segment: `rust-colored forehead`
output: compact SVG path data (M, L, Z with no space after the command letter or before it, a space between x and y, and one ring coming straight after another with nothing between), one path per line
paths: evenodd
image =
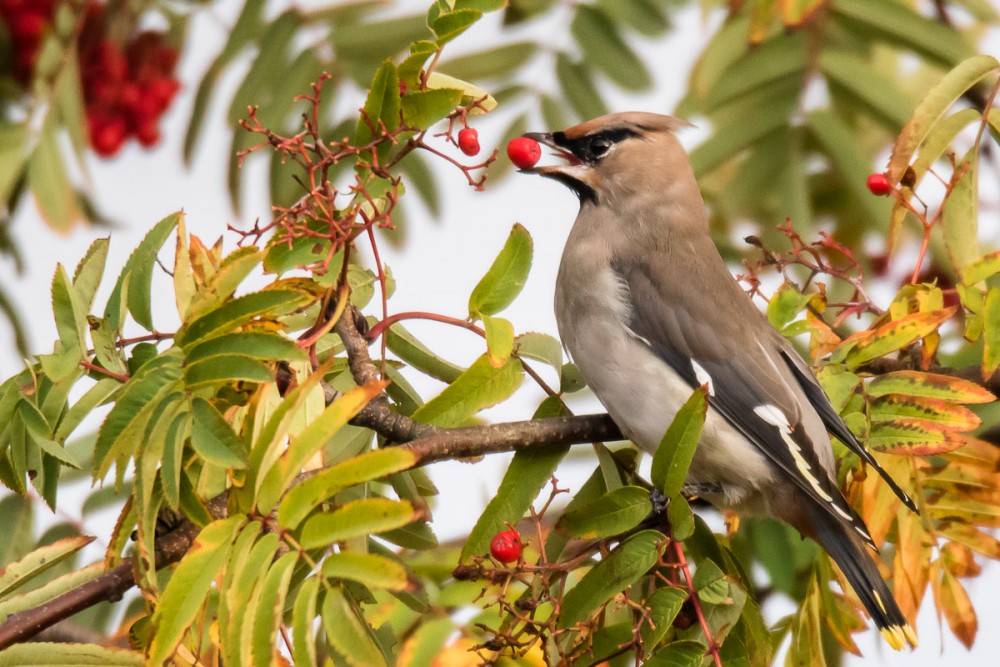
M662 132L673 132L689 125L686 121L675 117L653 113L632 111L610 114L593 119L567 129L563 132L566 138L572 140L605 131L621 129L630 130L640 135Z

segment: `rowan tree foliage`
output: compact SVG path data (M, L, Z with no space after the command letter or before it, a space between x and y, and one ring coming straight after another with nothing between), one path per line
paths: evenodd
M380 259L379 247L438 211L440 193L461 187L488 188L510 165L495 149L532 126L557 129L608 110L607 90L646 90L654 80L641 46L670 32L672 12L692 3L723 19L698 60L678 112L712 128L691 156L710 207L716 238L775 327L797 342L847 423L921 507L914 515L839 442L834 447L845 493L879 545L882 568L910 622L927 603L965 646L974 643L979 625L965 588L986 559L1000 559L1000 408L1000 252L984 221L996 199L1000 63L976 52L976 38L999 17L981 0L923 3L891 0L703 1L437 0L418 14L386 12L380 2L333 3L272 13L263 0L247 0L196 92L183 152L192 161L219 79L249 61L230 106L230 195L238 206L247 160L269 160L273 217L228 232L214 245L188 233L182 212L156 222L122 268L107 266L109 239L96 239L74 270L56 267L51 290L58 340L0 386L0 515L6 534L0 557L0 664L143 664L526 665L768 665L781 650L787 665L838 664L866 624L860 605L823 552L780 523L750 517L713 533L683 483L711 398L698 389L679 412L643 479L637 452L606 415L573 416L564 399L587 388L553 336L524 330L501 314L519 296L532 262L532 235L517 223L490 267L468 277L467 313L399 312L392 304L396 276ZM151 145L150 123L170 104L174 47L184 53L184 26L212 3L66 0L46 4L0 3L4 24L0 188L8 219L31 193L47 223L59 227L100 214L74 175L88 149L104 155L130 137ZM432 519L436 490L426 470L436 462L516 451L496 493L461 544L439 544ZM83 475L97 482L87 502L120 508L115 527L60 524L40 537L33 530L34 514L64 508L64 486ZM419 340L404 327L418 317L482 338L482 356L466 367L451 362L441 340ZM510 399L523 383L537 383L547 396L523 421L485 425L476 414ZM572 445L591 444L593 474L577 489L557 481ZM486 113L507 119L505 136L486 139L467 132ZM782 620L762 616L761 601L776 594L792 600L796 610ZM480 20L495 27L496 43L456 46ZM84 564L77 555L98 534L108 545L103 561ZM176 303L175 322L153 322L154 283L157 299ZM494 535L518 530L524 551L509 543L489 554ZM440 382L429 396L413 388L418 376ZM742 240L733 233L747 219L760 231ZM153 17L170 29L151 33L138 29ZM113 284L108 300L95 300L101 282ZM135 59L115 59L138 42ZM668 502L654 508L653 489Z

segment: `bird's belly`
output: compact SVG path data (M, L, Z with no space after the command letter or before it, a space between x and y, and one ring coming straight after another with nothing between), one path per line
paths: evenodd
M567 347L592 390L627 436L649 454L655 452L676 413L692 392L691 387L663 361L625 329L598 323L584 324L577 322L572 335L564 337ZM724 493L707 498L715 504L744 513L758 513L767 505L766 489L776 478L776 470L763 454L711 407L707 414L702 436L689 470L688 482L719 484Z

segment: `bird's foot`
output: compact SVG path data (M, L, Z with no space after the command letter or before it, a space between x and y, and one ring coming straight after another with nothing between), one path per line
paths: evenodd
M685 482L682 488L682 495L689 499L704 495L715 494L722 494L724 490L721 484L709 482Z

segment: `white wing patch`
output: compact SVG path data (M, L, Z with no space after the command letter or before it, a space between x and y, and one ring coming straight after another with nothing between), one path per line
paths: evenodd
M812 468L802 455L801 449L791 436L791 427L787 418L781 410L772 404L763 404L755 407L754 412L760 419L778 428L783 441L788 448L799 472L809 483L819 497L829 503L834 510L843 518L853 523L853 517L838 506L831 495L826 492L820 485L818 480L811 472Z
M691 363L697 382L701 385L707 385L709 396L715 396L714 382L709 373L695 360L691 359Z

